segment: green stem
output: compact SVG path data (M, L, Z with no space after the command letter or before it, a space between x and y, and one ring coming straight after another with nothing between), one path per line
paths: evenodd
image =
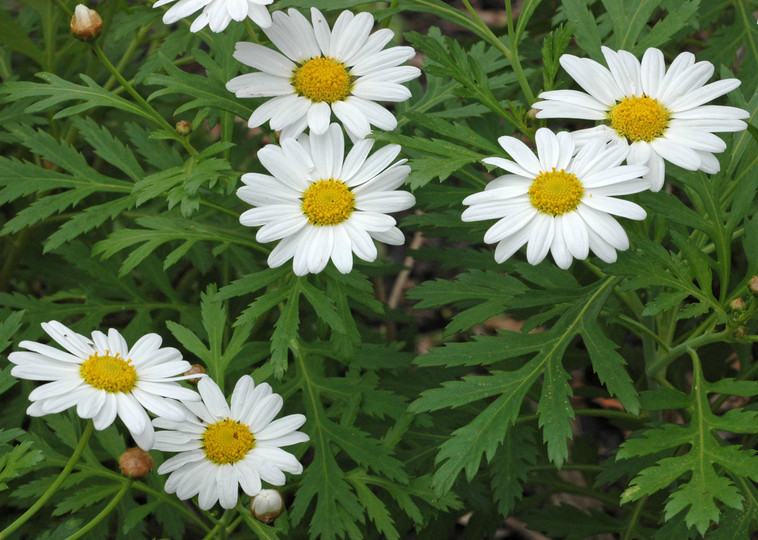
M90 522L77 532L66 539L69 540L75 540L82 537L96 527L104 518L108 516L119 503L132 486L133 480L129 478L114 497L101 512L96 515Z
M165 119L160 115L154 107L148 103L120 73L110 61L105 54L97 41L92 42L92 49L100 60L121 85L150 116L154 119L157 124L169 133L175 133L175 128ZM197 151L189 142L186 137L176 137L191 155L198 155Z
M628 412L610 409L578 409L573 411L576 416L584 416L603 417L628 422L639 422L645 419L643 417L635 416ZM535 414L519 417L516 421L516 423L527 423L535 421L539 419L539 415Z
M629 518L628 524L620 540L633 540L635 537L634 533L641 513L642 513L643 508L647 501L648 497L647 496L640 499L635 506L633 511Z
M0 532L0 540L7 538L14 532L35 515L38 511L58 490L62 484L69 475L83 452L87 446L88 441L94 430L93 420L89 420L71 457L61 472L58 476L40 498L23 514L10 525Z
M142 39L151 27L153 23L147 24L140 29L130 43L126 50L123 54L121 59L114 69L120 74L130 61L132 55L136 50ZM110 90L117 80L113 73L103 86L104 90Z
M246 17L244 21L244 25L247 32L252 42L259 43L259 39L257 34L249 18Z
M621 314L618 318L622 323L622 324L628 328L637 330L653 339L662 347L667 351L670 350L670 346L652 330L643 324L625 315Z
M512 67L529 106L535 101L534 96L524 74L518 58L515 37L513 34L512 13L508 12L508 29L509 37L512 38L510 49L503 44L484 22L468 0L462 0L465 6L481 30L485 38L507 58ZM507 6L510 8L510 1Z
M506 5L507 21L508 34L512 53L511 63L517 78L527 100L527 105L531 106L535 102L535 98L532 92L522 68L518 53L518 42L519 36L514 32L511 0L506 0L505 5Z
M665 354L659 357L647 370L648 375L654 376L663 370L673 361L689 351L708 344L724 340L730 333L726 331L722 331L714 334L709 334L703 335L685 342L672 348Z

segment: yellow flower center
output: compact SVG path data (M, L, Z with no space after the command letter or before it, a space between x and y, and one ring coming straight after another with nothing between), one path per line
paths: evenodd
M612 128L631 142L643 141L650 142L664 134L671 114L657 99L652 99L644 94L640 97L627 97L610 109L608 114Z
M118 353L112 355L106 350L106 355L100 356L96 352L80 365L80 375L85 381L96 388L113 393L123 392L128 393L135 387L138 378L135 367L131 364L131 360L124 360Z
M233 464L243 459L256 445L255 438L247 425L231 419L227 417L225 420L209 425L202 436L202 446L208 460L218 465Z
M321 102L332 103L345 99L350 93L352 86L351 81L344 64L328 56L312 58L293 71L292 84L298 93L313 102Z
M311 184L303 195L302 210L307 217L310 224L319 226L336 225L348 219L355 207L355 196L342 181L332 178L319 180Z
M575 210L581 201L584 191L581 183L574 174L568 173L563 170L558 171L554 168L549 172L541 172L534 180L528 192L532 205L542 213L557 216Z

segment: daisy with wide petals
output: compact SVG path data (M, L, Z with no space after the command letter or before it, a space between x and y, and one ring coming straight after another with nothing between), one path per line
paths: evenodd
M489 183L483 192L471 195L462 202L470 207L462 213L463 222L499 219L486 233L483 241L496 244L495 259L500 264L511 256L527 242L527 259L530 264L539 264L550 250L557 265L565 270L574 259L586 259L590 249L605 262L616 261L616 250L625 250L630 246L625 231L610 214L637 220L645 219L646 212L638 205L614 196L640 192L649 188L649 182L642 178L649 170L643 166L620 166L630 150L622 145L609 145L597 139L588 143L573 157L575 146L570 134L563 132L556 134L542 127L536 134L537 156L520 140L505 135L497 141L514 161L498 157L485 158L483 162L506 170L510 173L499 177Z
M602 121L601 125L572 133L578 147L597 137L629 147L628 164L649 166L647 177L654 192L660 190L664 182L665 167L664 160L688 170L701 170L712 175L720 170L719 160L712 154L725 151L726 145L714 132L732 132L746 129L747 111L734 107L705 104L739 86L739 79L727 79L705 84L714 72L714 66L707 61L696 62L694 55L688 52L679 53L667 70L662 52L654 48L647 49L640 62L628 51L616 51L602 47L608 68L590 59L562 55L560 64L587 93L570 90L545 91L539 96L545 100L534 104L538 118L572 118Z
M410 91L401 84L418 77L421 71L416 67L399 65L415 55L414 49L405 45L382 50L395 34L390 29L382 29L370 34L374 21L373 16L365 11L356 15L349 11L342 11L332 29L318 9L311 8L311 23L295 9L273 13L273 25L263 31L281 53L257 44L245 42L238 42L233 56L241 62L261 71L236 77L227 83L226 88L241 98L274 97L255 110L249 120L248 127L257 127L269 120L272 130L282 131L282 137L296 137L309 126L311 133L322 134L327 130L333 112L353 139L364 138L371 131L371 125L383 130L393 130L397 124L396 117L375 101L402 102L411 97Z
M274 0L179 0L163 15L163 23L171 24L202 9L201 13L193 22L190 28L191 32L197 32L208 26L214 33L222 32L232 20L240 22L248 18L263 28L270 27L272 20L266 6L271 4ZM156 8L171 3L177 0L159 0L152 6Z
M377 249L372 239L394 245L404 244L404 236L389 213L409 209L416 201L411 193L396 190L406 179L410 171L404 159L393 163L401 148L393 144L385 146L369 156L374 140L357 141L345 158L343 132L338 124L332 124L325 134L301 135L298 139L286 138L281 140L281 146L269 145L258 151L258 159L273 176L255 173L244 174L241 179L246 185L237 191L238 198L256 207L246 211L239 217L242 225L261 228L255 236L259 242L280 241L267 258L269 266L277 268L292 258L295 275L321 272L330 259L341 273L350 273L353 265L352 252L360 259L370 262L377 258Z
M218 500L224 509L234 508L238 499L238 486L249 496L256 496L262 489L262 481L275 485L284 485L285 473L302 474L302 466L296 457L280 448L310 440L307 435L296 430L305 423L305 415L295 413L273 421L282 408L283 400L267 383L256 385L250 376L243 376L238 381L233 391L229 405L217 384L209 378L202 379L197 385L203 402L187 402L187 415L184 421L178 422L165 418L156 418L153 422L156 427L166 429L156 433L155 449L179 453L164 462L158 469L159 474L170 473L165 485L166 492L175 493L181 501L199 495L199 507L208 511Z
M191 367L178 350L170 347L160 347L162 340L157 334L148 334L142 337L130 348L117 330L111 328L107 335L94 330L91 340L71 330L55 320L41 325L47 334L66 351L37 342L23 341L18 345L28 351L11 352L8 359L15 365L10 373L19 378L49 382L33 390L28 397L32 402L26 413L35 417L59 412L75 405L78 417L92 419L96 430L102 430L111 425L117 416L122 420L138 445L147 451L153 446L154 430L145 408L157 415L180 420L184 418L184 408L175 399L186 401L199 400L200 396L195 391L181 386L175 381L185 379L181 375Z

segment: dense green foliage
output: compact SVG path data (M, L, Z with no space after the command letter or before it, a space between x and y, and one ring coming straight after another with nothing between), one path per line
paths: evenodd
M272 270L265 263L273 244L259 244L238 217L248 207L234 195L241 173L264 172L255 152L277 137L267 126L251 132L245 123L259 101L237 99L224 85L243 68L232 56L236 41L267 38L251 26L233 22L223 33L189 33L190 19L166 27L151 2L109 1L96 6L106 24L96 46L72 39L68 26L73 0L8 1L0 17L0 203L0 344L6 356L22 340L42 340L41 322L59 319L85 335L94 329L119 328L128 341L156 331L229 392L242 373L270 383L285 399L284 413L304 413L310 442L292 447L306 469L282 488L289 510L270 527L251 518L244 495L236 510L204 512L163 492L164 477L154 473L134 483L109 516L91 531L92 538L352 538L446 537L467 512L466 538L491 537L510 515L552 538L581 538L608 532L625 539L678 538L749 539L758 528L758 345L758 299L748 293L748 280L758 273L758 53L757 2L737 0L524 0L516 19L509 0L502 26L486 25L468 2L459 9L440 0L360 1L275 0L272 9L319 7L333 21L339 9L365 10L423 54L423 79L409 83L414 97L394 107L398 129L372 134L378 144L400 143L412 169L408 182L418 203L399 223L408 237L424 238L412 249L381 246L379 259L342 276L331 264L321 275L297 277L290 263ZM659 47L669 61L684 49L715 65L717 78L739 77L743 84L719 102L748 110L748 131L720 135L728 143L715 176L667 165L667 188L628 197L648 210L646 221L623 221L632 246L610 265L591 257L560 271L551 260L529 266L521 253L498 265L482 239L488 223L462 223L463 200L495 176L480 160L503 153L496 138L517 133L527 140L543 125L557 130L586 127L582 122L538 121L529 110L541 90L576 87L557 62L563 52L602 61L601 44L640 56L649 47ZM0 366L0 529L7 526L44 493L69 459L86 424L72 410L35 419L24 415L34 383L13 378L7 361ZM115 460L132 442L119 422L97 433L54 498L15 537L58 539L76 533L102 511L125 484ZM192 135L179 135L173 126L180 119L192 123ZM414 282L400 303L389 291ZM506 314L519 329L494 329ZM118 76L92 51L99 46ZM745 299L745 310L729 307L736 298Z

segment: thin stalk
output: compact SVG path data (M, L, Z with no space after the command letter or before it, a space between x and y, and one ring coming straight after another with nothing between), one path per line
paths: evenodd
M67 540L75 540L82 537L96 527L104 518L108 516L119 503L121 501L132 485L133 481L132 479L128 479L114 497L101 512L96 515L90 522L77 532L67 538Z
M89 420L72 455L61 472L58 476L40 498L36 500L32 506L22 515L2 531L0 531L0 540L7 538L14 532L35 515L44 504L54 495L71 472L85 449L94 429L93 421Z
M630 329L634 329L640 331L654 340L667 351L669 351L671 347L652 330L643 324L625 315L622 314L617 318L621 321L623 325Z
M257 34L249 18L245 18L244 23L245 28L252 42L259 43L259 39Z
M482 20L480 16L472 6L469 0L462 0L465 6L474 19L488 41L504 55L511 64L520 86L529 106L535 101L534 96L530 88L518 59L515 44L512 40L510 49L504 45ZM509 13L508 20L508 27L509 37L513 34L512 13ZM510 8L510 2L508 4Z
M506 8L508 33L512 54L511 63L518 80L527 100L527 105L531 106L535 102L535 98L528 83L519 59L518 50L518 42L519 36L514 32L511 0L506 0L505 4Z
M647 370L648 375L654 376L666 368L672 362L676 359L689 351L708 344L724 340L730 333L726 331L722 331L714 334L707 334L687 341L671 349L665 354L660 356Z
M382 29L391 27L390 26L393 18L393 15L389 15L391 16L384 18L386 19L382 22L380 26ZM398 3L398 0L392 0L390 4L389 9L391 10L397 7Z
M623 534L620 540L631 540L635 537L634 532L642 510L648 499L646 495L638 501L634 508L632 513L629 518L628 525Z
M161 116L153 106L148 103L120 73L110 61L105 54L97 41L92 42L92 49L100 60L122 86L135 100L155 121L160 126L165 129L170 133L175 133L175 128L166 119ZM178 138L188 152L192 155L198 155L197 151L189 142L185 137Z
M133 53L135 52L142 39L151 27L153 23L151 22L140 29L130 43L115 68L118 73L122 72L129 62ZM117 81L113 73L103 86L104 90L110 90Z

